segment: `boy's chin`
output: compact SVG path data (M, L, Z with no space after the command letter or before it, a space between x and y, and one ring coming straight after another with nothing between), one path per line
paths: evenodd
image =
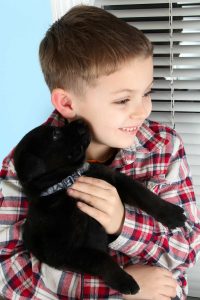
M117 143L119 144L113 147L113 148L122 149L129 148L133 146L134 144L134 137L131 141L122 143Z
M123 149L132 148L134 144L134 142L133 142L131 144L123 145L125 146L120 148Z
M122 149L125 148L129 148L133 146L135 142L136 135L129 135L131 136L122 137L117 140L118 145L119 144L118 146L120 147L117 147Z

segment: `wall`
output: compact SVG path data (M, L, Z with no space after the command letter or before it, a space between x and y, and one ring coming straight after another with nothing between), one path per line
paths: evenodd
M50 0L22 0L18 1L14 0L0 0L0 34L1 38L0 45L0 163L5 155L12 149L25 133L45 120L51 112L53 108L50 102L50 94L45 84L40 68L38 56L38 49L40 41L43 37L46 31L52 23L52 17Z

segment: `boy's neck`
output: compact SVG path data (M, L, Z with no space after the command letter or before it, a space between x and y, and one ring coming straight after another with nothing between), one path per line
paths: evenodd
M116 149L107 147L102 145L98 145L92 142L91 143L88 148L86 152L86 160L89 161L97 161L103 163L109 160L113 155L116 151Z

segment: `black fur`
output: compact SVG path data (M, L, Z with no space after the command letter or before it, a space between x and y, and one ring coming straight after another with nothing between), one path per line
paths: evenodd
M24 191L28 198L29 202L28 216L24 226L23 237L26 248L36 256L39 260L59 269L91 274L92 275L102 277L106 284L124 294L134 294L139 290L139 286L134 279L119 267L107 253L108 243L108 236L100 224L92 218L80 211L76 205L76 200L67 195L66 191L62 190L49 196L41 197L40 194L46 189L71 174L81 166L85 159L85 153L90 141L90 135L88 127L82 120L77 120L58 128L47 126L41 126L34 129L25 136L16 147L14 155L14 162L17 174ZM90 168L84 175L99 178L104 180L116 187L122 202L139 208L151 215L157 220L171 228L184 225L185 217L183 213L183 209L163 200L147 189L140 183L119 172L115 172L105 166L98 164L92 164Z

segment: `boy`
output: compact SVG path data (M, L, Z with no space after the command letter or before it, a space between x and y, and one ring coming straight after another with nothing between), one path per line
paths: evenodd
M119 264L136 279L140 287L139 294L129 296L120 294L106 286L100 278L95 278L87 274L83 275L66 271L56 270L40 262L24 249L21 232L23 224L26 218L28 202L26 196L22 194L13 166L13 152L4 160L1 176L1 201L0 220L1 224L0 245L1 268L0 273L0 293L8 299L149 299L153 300L186 299L187 285L185 272L188 267L193 265L200 250L200 227L192 185L184 150L181 140L173 130L157 123L147 120L151 110L151 100L150 95L153 78L152 45L140 31L99 8L86 6L79 6L72 9L62 18L50 27L40 45L40 59L43 72L51 93L52 102L56 110L48 120L47 124L62 126L65 119L70 121L80 117L85 119L91 127L92 141L87 152L87 161L98 161L141 181L149 188L166 200L183 207L188 219L185 227L170 230L143 212L133 207L123 206L116 189L104 181L90 178L82 177L67 191L75 198L81 199L85 204L77 202L80 209L100 222L111 238L110 253Z

